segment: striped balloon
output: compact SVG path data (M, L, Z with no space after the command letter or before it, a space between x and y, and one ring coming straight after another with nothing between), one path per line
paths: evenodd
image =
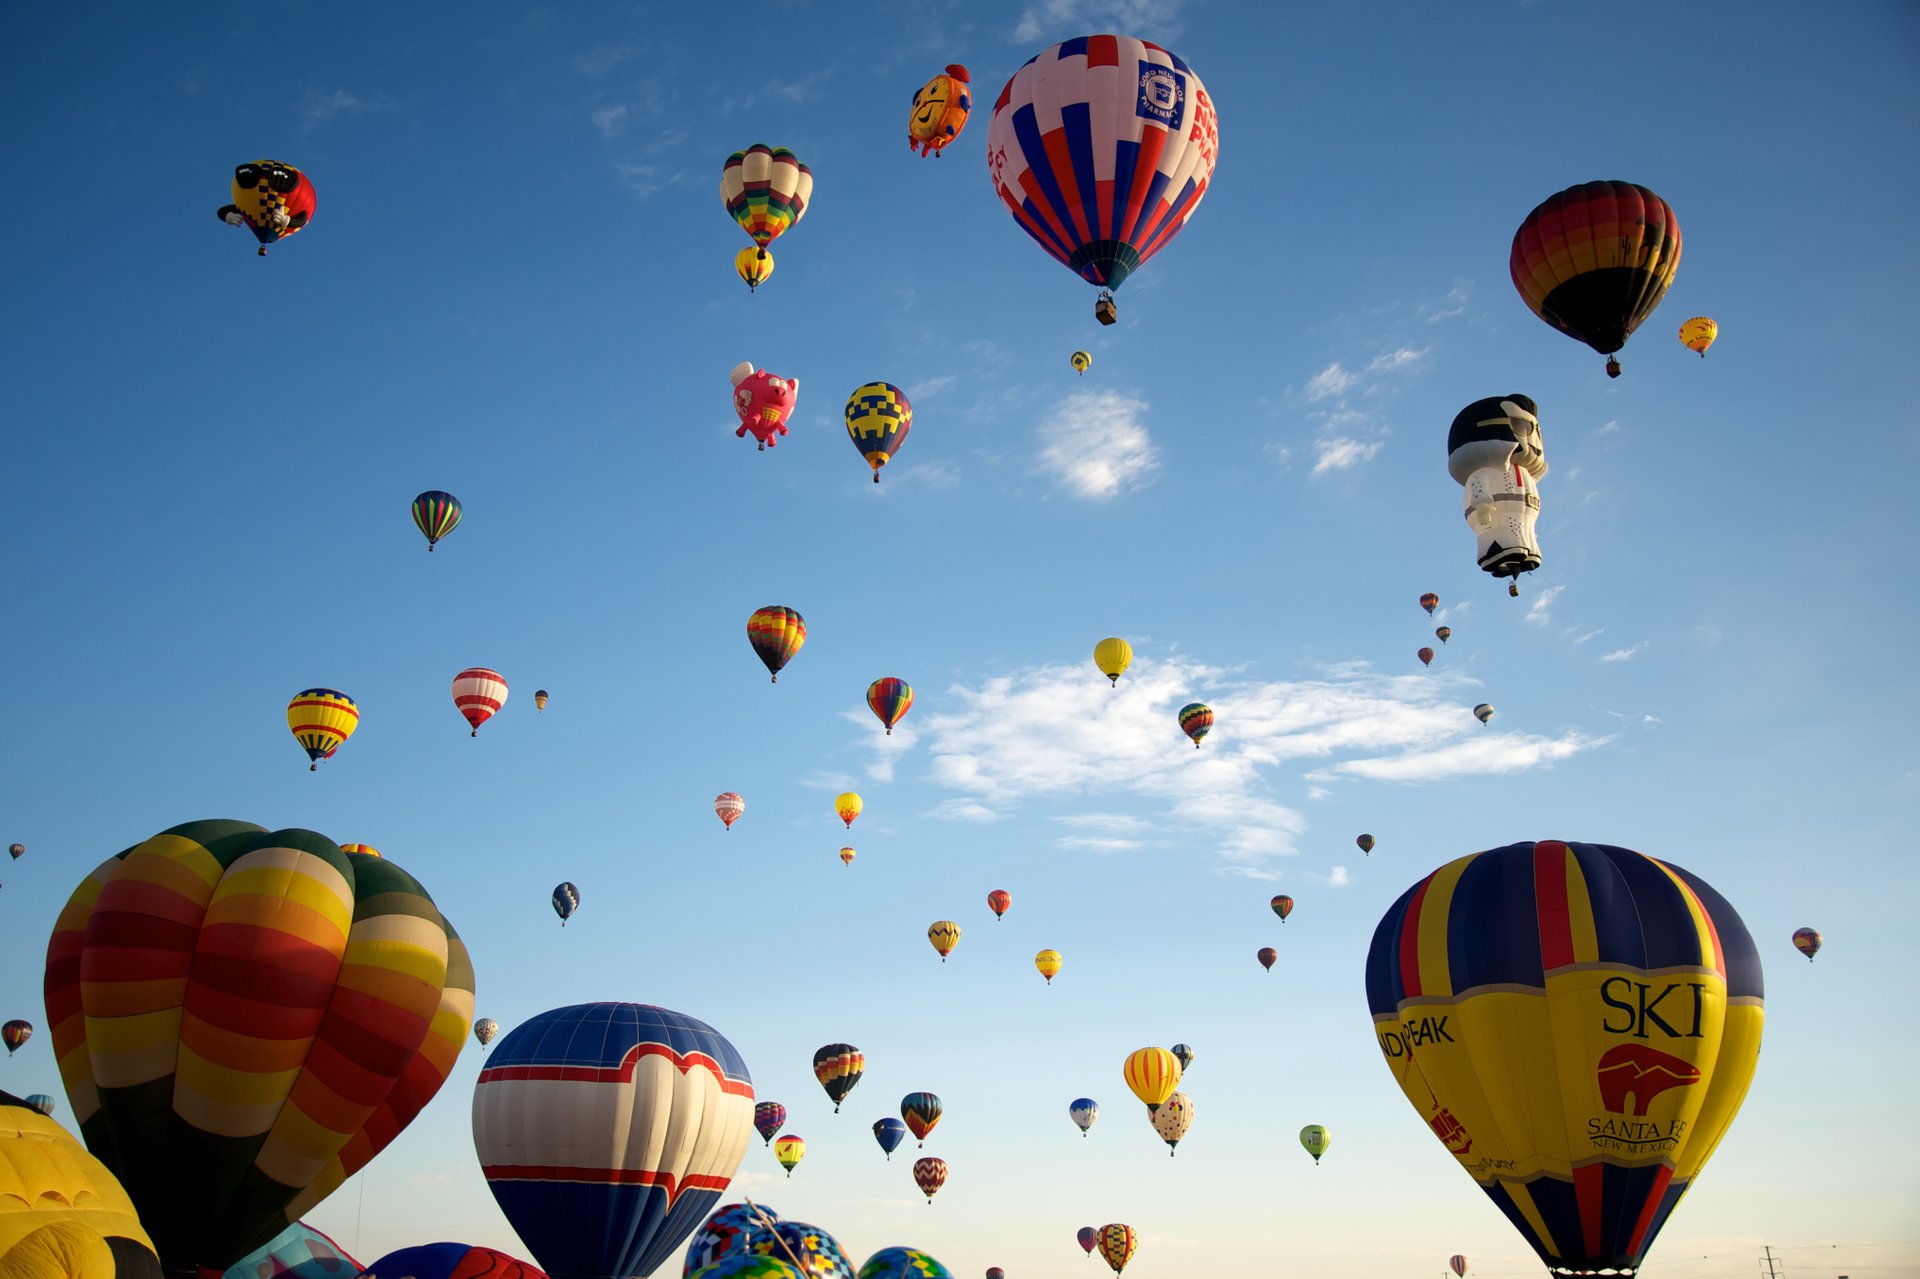
M910 684L896 677L886 677L874 681L867 691L867 703L871 711L883 724L887 735L891 735L891 730L910 709L913 703L914 692Z
M726 1038L698 1019L653 1006L608 1002L558 1008L530 1018L502 1038L476 1083L471 1113L475 1147L491 1191L522 1241L553 1279L647 1274L663 1263L705 1219L733 1178L752 1134L753 1088L746 1065Z
M1139 1238L1131 1226L1121 1223L1112 1223L1099 1228L1098 1249L1116 1275L1121 1273L1135 1252Z
M420 884L391 861L349 854L312 830L277 831L235 821L200 821L172 828L103 863L76 890L57 919L48 949L44 986L52 1040L71 1106L88 1145L119 1177L147 1222L168 1270L225 1269L303 1215L388 1145L444 1083L473 1021L473 975L465 947Z
M920 1145L924 1147L924 1140L938 1124L943 1112L943 1107L940 1097L930 1092L921 1091L907 1094L900 1104L901 1115Z
M357 704L348 695L333 689L315 688L301 691L289 703L286 711L288 728L310 757L310 771L317 771L317 762L332 756L357 728L358 718Z
M733 792L724 792L717 796L714 802L715 813L722 821L724 827L730 831L731 825L744 813L745 805L743 797Z
M1150 1047L1136 1050L1128 1056L1123 1065L1123 1078L1132 1092L1153 1112L1177 1088L1182 1072L1177 1059L1165 1048Z
M1179 727L1193 742L1197 750L1214 724L1214 713L1210 707L1201 703L1191 703L1182 707L1178 714Z
M777 676L804 645L806 638L806 624L800 612L785 606L767 606L755 610L748 619L747 632L750 644L772 676L771 682L777 683Z
M839 1112L840 1104L862 1077L864 1072L864 1054L857 1048L844 1042L822 1046L813 1057L813 1068L817 1079L835 1105L835 1113Z
M762 250L803 217L813 189L812 173L789 149L756 144L745 150L732 153L724 163L720 191L726 210Z
M430 553L439 540L445 537L460 524L463 512L460 502L451 494L437 489L420 493L414 500L411 507L412 518L419 531L428 539Z
M1079 37L1043 50L1017 71L995 101L986 145L993 185L1016 221L1045 251L1092 284L1115 288L1177 235L1204 197L1219 155L1219 128L1213 102L1193 68L1165 48L1132 37L1110 34Z
M44 1116L50 1116L57 1105L56 1100L52 1095L41 1093L29 1094L25 1099L28 1105Z
M477 737L477 729L503 707L508 697L508 687L503 677L496 671L486 668L466 668L453 679L452 696L457 708L471 726L470 736Z
M913 1176L916 1184L925 1196L930 1207L934 1196L945 1183L948 1176L948 1166L945 1160L935 1157L923 1157L916 1160L913 1166Z
M758 1102L754 1110L754 1125L756 1130L763 1138L763 1143L770 1144L773 1138L786 1123L788 1116L787 1108L782 1104L775 1102Z
M1549 325L1611 357L1662 300L1675 275L1682 250L1681 232L1671 207L1652 191L1626 181L1596 181L1569 187L1536 206L1516 231L1510 253L1510 276L1529 309ZM1610 357L1606 368L1610 376L1618 376L1620 365Z
M787 1171L787 1176L791 1178L792 1170L805 1158L806 1146L805 1139L797 1135L786 1135L778 1138L774 1145L774 1152L776 1159Z
M351 854L359 854L376 858L381 856L380 852L372 846L359 843L344 843L339 846L343 852Z

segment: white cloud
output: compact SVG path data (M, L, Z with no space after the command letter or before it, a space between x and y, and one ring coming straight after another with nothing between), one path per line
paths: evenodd
M574 63L576 71L583 75L594 77L602 75L637 55L638 50L631 46L603 46L576 57Z
M1604 662L1613 663L1630 661L1647 647L1647 642L1643 641L1629 647L1618 649L1605 654L1598 660Z
M1351 468L1369 460L1377 454L1384 445L1381 441L1361 441L1343 437L1315 440L1314 445L1317 455L1313 471L1315 476L1331 471Z
M643 198L647 198L668 187L678 185L685 177L684 171L668 171L659 166L622 161L617 161L613 167L623 183L636 194Z
M1149 405L1110 390L1076 392L1062 400L1038 429L1042 462L1078 497L1102 501L1147 484L1159 465L1159 456L1141 419Z
M1601 435L1610 434L1619 431L1619 424L1617 420L1609 420L1597 428L1596 434Z
M1572 642L1576 645L1583 645L1604 632L1604 627L1576 634L1578 627L1568 627L1565 633L1572 637Z
M1308 880L1326 887L1335 888L1349 886L1350 880L1348 868L1336 865L1324 876L1308 871L1305 876Z
M1367 370L1368 376L1392 372L1417 366L1426 356L1426 348L1416 349L1402 347L1376 356L1370 361Z
M917 404L922 400L937 395L957 383L958 379L956 375L937 375L912 384L909 395L910 402Z
M917 725L930 780L953 794L934 811L956 820L990 820L1040 798L1057 807L1084 801L1088 811L1060 816L1062 848L1102 854L1191 845L1193 830L1201 830L1228 872L1266 879L1275 860L1295 854L1308 824L1301 812L1275 798L1276 773L1311 762L1305 781L1323 789L1355 778L1404 782L1516 772L1561 760L1610 740L1571 732L1557 738L1487 732L1467 711L1476 697L1457 695L1472 682L1449 676L1386 676L1352 663L1342 675L1296 680L1251 680L1186 657L1157 658L1137 651L1135 662L1117 690L1103 685L1079 663L1024 669L949 688L921 712ZM1218 723L1197 751L1178 732L1176 709L1202 697L1214 708ZM885 739L869 738L871 747L885 751Z
M929 815L940 820L962 821L984 823L1000 820L1001 816L976 800L965 797L954 797L943 801L930 811Z
M1471 294L1470 285L1454 285L1443 298L1438 308L1428 315L1426 320L1427 324L1434 324L1464 313Z
M1525 615L1525 620L1536 625L1546 625L1551 619L1552 607L1564 590L1564 585L1555 585L1541 590L1532 597Z
M632 109L625 103L600 107L591 113L590 120L605 138L612 139L617 137L624 131Z
M1344 394L1360 381L1360 375L1346 370L1339 361L1335 361L1310 379L1303 391L1304 397L1310 402Z
M310 91L304 93L296 108L302 128L310 130L330 122L337 117L362 113L384 105L384 99L379 97L362 97L344 89L337 89L330 92Z
M1140 33L1147 38L1175 36L1180 32L1179 16L1184 0L1040 0L1024 9L1010 39L1023 43L1041 39L1057 40L1086 31L1116 29Z

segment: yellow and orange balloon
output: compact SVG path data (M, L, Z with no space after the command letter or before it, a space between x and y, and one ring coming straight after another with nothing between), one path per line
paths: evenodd
M1148 1047L1133 1051L1123 1063L1123 1076L1129 1088L1147 1107L1150 1112L1156 1112L1178 1086L1182 1072L1179 1062L1172 1052L1162 1047Z
M1688 319L1679 327L1678 336L1683 345L1703 357L1717 338L1718 332L1717 323L1710 317L1699 316Z
M969 73L963 64L949 64L942 73L934 76L914 94L908 125L909 147L923 156L931 154L937 158L964 128L971 109L971 93Z

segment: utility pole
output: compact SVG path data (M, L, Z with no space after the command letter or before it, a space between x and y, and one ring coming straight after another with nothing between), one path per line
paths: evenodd
M1764 1251L1769 1279L1779 1279L1777 1267L1777 1261L1772 1255L1771 1246L1765 1246Z

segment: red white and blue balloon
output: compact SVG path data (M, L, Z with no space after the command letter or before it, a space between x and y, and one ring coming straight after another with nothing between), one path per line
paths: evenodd
M665 1261L707 1217L737 1170L753 1131L754 1093L746 1064L722 1034L695 1018L653 1006L605 1001L550 1010L522 1023L500 1040L475 1086L472 1121L476 1150L494 1197L528 1249L553 1279L581 1279L648 1274Z

